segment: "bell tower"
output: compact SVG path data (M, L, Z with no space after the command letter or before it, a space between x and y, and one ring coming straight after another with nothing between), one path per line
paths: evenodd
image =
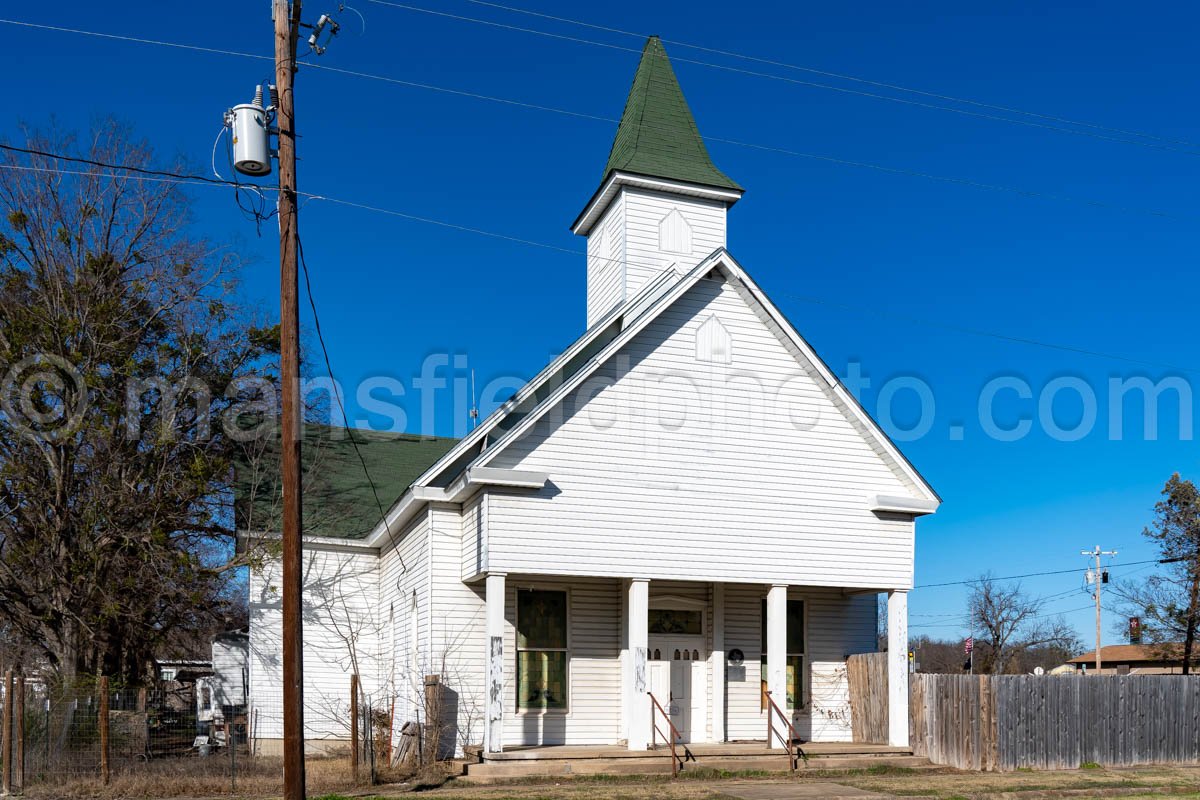
M587 323L589 327L614 307L636 294L648 281L670 267L687 270L718 247L726 246L726 211L744 194L741 187L713 165L659 37L647 39L599 187L573 225L573 232L587 237Z

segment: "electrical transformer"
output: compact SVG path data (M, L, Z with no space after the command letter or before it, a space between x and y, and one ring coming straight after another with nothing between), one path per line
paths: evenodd
M253 176L268 175L271 171L270 134L267 126L266 111L259 101L255 103L235 105L228 113L227 117L232 134L234 168L239 172Z

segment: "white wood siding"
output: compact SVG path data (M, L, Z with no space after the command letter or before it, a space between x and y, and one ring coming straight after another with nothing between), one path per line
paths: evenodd
M487 493L480 492L462 505L462 536L461 557L462 565L461 576L464 581L469 581L485 573L488 569L486 548L487 540L485 528L487 519L486 504Z
M627 299L626 289L624 213L625 204L623 196L618 196L610 205L605 214L592 230L587 241L587 291L586 306L588 327L610 310Z
M212 681L216 705L221 706L239 706L246 702L249 688L246 679L248 664L248 639L230 637L214 640L211 647L212 666L214 672Z
M725 282L705 279L667 310L523 438L500 451L491 465L548 472L551 483L539 494L490 496L487 523L489 568L510 573L566 574L875 588L911 586L913 526L910 518L869 512L866 497L876 494L910 494L909 488L830 398L828 386L765 324L737 290ZM701 362L695 359L696 331L711 315L718 318L731 337L732 364Z
M621 600L620 582L611 580L577 579L566 582L545 578L527 578L510 574L506 583L506 619L504 649L506 662L505 739L506 744L615 744L620 737L622 695L620 662ZM565 589L569 594L569 710L565 713L517 713L516 708L516 593L519 588Z
M384 622L381 638L385 656L379 680L381 697L386 700L394 699L394 730L397 735L405 720L423 720L424 668L427 664L431 629L431 608L429 543L430 524L429 513L423 513L411 522L406 529L396 536L397 546L384 548L379 559L379 593L378 614Z
M589 327L605 313L635 294L651 279L673 265L683 272L726 243L726 206L720 202L640 189L623 188L589 235L587 246L587 323Z
M850 741L852 736L845 657L850 654L876 651L876 594L844 596L835 590L807 587L794 587L789 590L789 598L803 599L807 606L806 668L811 700L810 708L794 715L799 735L813 741ZM761 608L768 586L730 585L726 594L726 650L741 649L745 656L745 680L727 682L727 725L729 739L764 740L766 735L766 716L761 710L760 691L761 673Z
M731 740L765 740L765 718L761 711L760 667L761 647L761 603L767 587L755 585L728 585L726 589L725 608L725 650L741 649L744 655L744 680L727 681L726 698L727 737Z
M691 197L626 188L622 193L624 200L624 256L627 262L625 281L626 296L631 297L650 280L672 265L677 265L681 274L715 250L726 245L726 208L723 203ZM686 236L687 252L681 251L677 227L661 225L673 211L678 211L691 235ZM664 241L663 233L677 233Z
M304 553L303 604L304 732L308 741L348 739L349 677L356 665L368 692L380 670L380 631L373 601L378 595L378 556L372 551L360 553L305 549ZM250 606L251 632L249 665L252 702L257 713L255 736L262 739L282 738L282 616L279 589L280 561L271 559L261 571L250 571Z
M432 556L432 626L427 674L439 674L445 689L443 713L443 748L461 754L465 746L482 744L485 720L485 691L486 605L483 584L467 585L462 582L460 565L465 529L464 518L457 506L436 506L430 511Z

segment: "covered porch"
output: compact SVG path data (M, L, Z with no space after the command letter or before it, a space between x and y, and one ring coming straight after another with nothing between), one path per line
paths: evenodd
M671 738L698 758L783 758L790 742L801 742L806 753L871 756L908 754L906 591L768 584L491 574L486 576L486 703L483 758L490 762L548 759L567 762L590 758L663 757L651 747ZM890 721L886 744L852 743L847 665L849 655L876 650L877 596L887 593L889 645L888 678Z

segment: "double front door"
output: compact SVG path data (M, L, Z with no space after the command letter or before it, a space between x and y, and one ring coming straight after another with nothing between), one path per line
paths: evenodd
M705 732L707 697L707 655L704 648L704 636L665 635L657 637L651 634L649 645L649 676L650 690L669 715L683 742L705 741ZM656 723L662 733L667 734L667 728L661 714L655 710Z

